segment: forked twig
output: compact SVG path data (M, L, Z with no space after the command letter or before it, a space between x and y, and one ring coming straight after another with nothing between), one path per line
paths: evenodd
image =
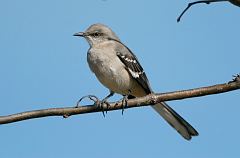
M183 11L177 19L177 22L180 22L181 18L188 9L192 6L196 4L202 3L209 4L214 2L218 2L229 1L227 0L200 0L202 1L197 1L189 3L188 5Z

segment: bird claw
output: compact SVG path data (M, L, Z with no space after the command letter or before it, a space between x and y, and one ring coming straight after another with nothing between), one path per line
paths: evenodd
M122 116L123 114L124 110L128 105L128 101L127 103L128 99L128 95L124 95L122 101L121 99L122 105Z
M110 103L106 100L108 99L103 99L103 100L99 102L98 106L101 110L102 109L103 116L105 117L105 114L107 114L107 112L110 106ZM106 106L105 107L105 105L106 105Z
M94 102L94 106L95 105L99 104L100 100L99 102L98 96L97 98L95 95L88 95L81 97L78 101L76 106L74 107L78 108L80 103L83 99L88 98Z
M106 96L103 100L99 102L99 105L102 110L103 115L105 118L105 112L107 115L107 112L110 106L110 104L107 100L114 95L114 92L110 91L110 94ZM105 104L106 106L107 107L104 106Z
M108 99L115 94L113 93L115 92L110 91L110 94L104 98L104 99L100 101L95 95L88 95L82 97L82 99L81 97L77 103L76 108L79 107L79 103L85 98L88 98L94 102L94 105L101 109L104 117L105 117L105 111L107 115L107 110L109 109L110 105L108 101L106 100ZM105 104L106 106L106 107L104 106ZM103 110L107 109L106 110L106 111Z
M77 105L74 107L78 108L80 103L83 99L88 98L93 101L95 106L100 107L98 108L102 109L103 114L104 118L105 116L104 112L103 107L101 102L103 102L99 100L98 97L97 97L94 95L87 95L85 96L84 96L78 100Z
M87 95L82 97L81 97L77 103L78 104L74 107L78 108L80 103L83 99L88 98L94 102L94 105L101 109L102 109L103 116L105 117L105 113L104 108L105 110L104 104L107 104L107 110L110 104L107 102L107 99L104 99L101 101L98 99L99 98L94 95Z

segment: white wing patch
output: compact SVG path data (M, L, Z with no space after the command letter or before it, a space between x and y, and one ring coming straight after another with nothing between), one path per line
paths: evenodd
M149 84L149 82L145 73L142 67L137 59L137 58L132 52L129 48L119 41L118 40L110 39L117 42L120 44L115 50L117 55L124 65L126 70L130 73L132 77L136 79L136 80L145 91L147 94L152 92L151 88ZM127 49L125 49L122 47L123 46Z
M134 78L140 78L138 77L144 73L145 72L136 72L132 71L129 67L128 69L129 71Z
M136 63L136 60L132 59L129 58L123 55L121 55L121 58L127 61L127 62ZM119 53L118 54L119 56Z
M137 61L134 59L129 58L124 55L122 55L119 53L116 54L118 55L125 61L127 61L125 62L131 64L129 65L133 65L137 64ZM139 76L141 75L145 72L144 71L140 72L137 72L131 69L131 67L127 67L127 68L131 74L133 76L131 77L137 78L141 77Z

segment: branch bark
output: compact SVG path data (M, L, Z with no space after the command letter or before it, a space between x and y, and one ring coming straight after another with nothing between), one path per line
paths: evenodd
M149 94L149 95L142 97L129 100L128 101L128 106L125 108L131 108L144 106L151 105L161 102L166 101L179 100L189 98L222 93L240 89L240 75L237 75L233 80L227 83L215 85L211 86L179 91L164 93ZM96 106L92 105L85 105L77 108L76 107L54 108L44 109L40 110L36 110L24 112L19 113L5 116L0 116L0 124L4 124L16 122L31 119L52 116L62 116L66 118L72 115L97 112L102 112L102 109ZM110 105L108 108L104 107L104 110L106 110L110 111L115 110L122 109L122 103L120 102L112 102L114 103L110 103Z

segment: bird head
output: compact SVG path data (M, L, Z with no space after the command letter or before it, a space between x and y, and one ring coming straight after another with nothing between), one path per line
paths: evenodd
M110 28L105 25L97 23L92 25L84 32L79 32L74 34L74 36L78 36L83 37L87 40L90 46L101 43L102 42L109 40L115 40L120 41L120 40L117 36Z

